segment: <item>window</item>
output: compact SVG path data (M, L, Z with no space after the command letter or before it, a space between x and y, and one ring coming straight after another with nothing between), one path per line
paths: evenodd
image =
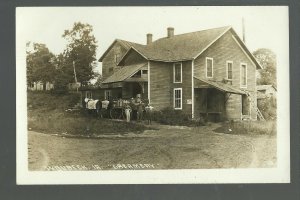
M111 91L112 90L105 90L105 94L104 92L105 96L105 99L108 100L112 100Z
M247 87L247 65L243 63L241 65L241 87Z
M208 58L207 56L206 61L206 77L208 78L212 78L213 76L213 58Z
M233 63L234 62L230 61L225 62L227 63L227 79L232 80L233 76Z
M142 74L148 74L148 70L142 70Z
M117 53L115 55L115 63L117 64L120 60L120 55L121 54Z
M86 91L86 98L92 99L92 92L90 91Z
M174 88L174 109L182 109L182 88Z
M175 63L173 66L174 82L175 83L181 83L182 81L182 63Z

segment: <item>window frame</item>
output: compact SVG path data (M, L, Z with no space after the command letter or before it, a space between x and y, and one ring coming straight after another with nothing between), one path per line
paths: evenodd
M146 69L142 69L141 71L141 75L147 75L148 74L148 70ZM145 72L147 73L144 73Z
M86 95L85 93L86 98L92 99L93 97L92 92L90 91L86 91ZM89 95L88 96L88 94L89 94ZM88 97L89 96L91 97Z
M247 77L248 79L247 75L248 77L247 68L247 63L240 63L240 87L243 88L247 88ZM242 72L242 68L243 64L245 67L245 73L246 71L245 76L245 85L243 85Z
M115 64L119 64L118 63L120 60L121 55L120 54L118 51L116 54L115 52L114 58Z
M213 68L214 70L214 62L213 58L210 57L206 57L206 63L205 61L206 67L206 78L213 78L214 72ZM212 62L212 76L210 76L212 77L208 76L208 69L207 71L208 67L207 63L208 65L208 60L211 60Z
M182 96L182 88L174 88L173 93L173 106L175 110L182 110L183 99L182 98L183 94ZM180 107L176 107L176 96L175 98L176 91L180 91Z
M104 90L104 98L107 100L112 100L108 98L107 97L107 92L109 92L109 97L113 97L112 96L111 92L112 94L112 90Z
M233 80L233 61L226 61L226 79L229 80ZM231 65L231 78L229 78L229 69L228 71L229 67L229 64L228 66L229 62Z
M176 62L178 63L173 63L173 83L182 83L182 62ZM180 64L180 81L178 82L176 82L175 75L175 66L177 65Z

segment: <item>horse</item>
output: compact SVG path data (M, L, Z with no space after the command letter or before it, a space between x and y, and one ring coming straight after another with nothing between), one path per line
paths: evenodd
M110 101L106 100L100 101L102 100L96 99L85 99L86 105L85 103L85 107L86 109L88 114L93 114L98 118L103 118L103 113L104 111L108 111L108 114L112 106L112 103Z

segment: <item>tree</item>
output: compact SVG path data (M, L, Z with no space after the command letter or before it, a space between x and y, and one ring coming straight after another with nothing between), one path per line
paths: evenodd
M73 64L75 64L77 80L83 85L87 85L91 79L95 78L95 74L93 70L92 62L96 60L96 50L97 46L96 44L96 40L93 34L92 35L93 28L91 25L78 22L73 24L73 28L69 30L65 30L62 37L66 39L68 43L67 47L63 54L64 58L63 64L61 68L62 72L65 74L65 78L67 78L69 82L74 82L74 73Z
M102 85L102 83L104 80L102 74L99 74L96 81L94 85L97 87Z
M54 61L55 63L55 58L54 54L49 51L45 44L33 43L31 51L29 48L30 44L30 42L26 44L27 46L26 54L27 76L27 82L29 83L41 81L45 84L47 82L54 82L55 68Z
M276 70L277 64L276 57L275 53L270 50L271 49L262 48L253 52L253 54L259 63L260 63L263 68L259 72L259 76L257 82L257 83L261 85L265 85L269 84L275 86L273 87L277 87Z

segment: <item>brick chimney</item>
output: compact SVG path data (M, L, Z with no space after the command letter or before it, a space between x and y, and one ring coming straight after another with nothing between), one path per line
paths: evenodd
M147 36L147 45L151 44L152 42L152 36L154 36L150 33L148 33Z
M174 28L172 27L168 27L167 30L167 37L170 38L174 36Z

